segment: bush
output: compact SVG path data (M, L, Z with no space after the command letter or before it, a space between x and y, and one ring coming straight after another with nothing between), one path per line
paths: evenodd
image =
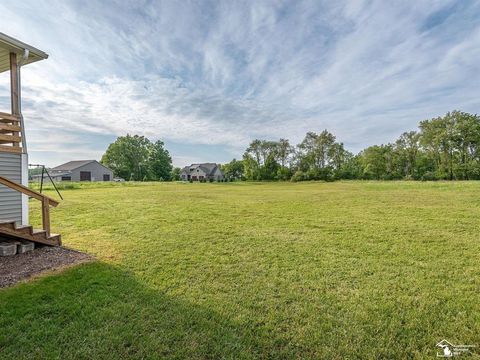
M433 181L437 180L437 178L434 172L428 171L424 173L421 178L422 181Z
M316 169L310 169L306 174L306 179L304 180L316 180L333 181L333 171L331 167L324 167L326 168Z
M292 175L291 171L289 168L285 167L281 167L277 170L277 174L276 176L277 180L281 180L285 181L290 179Z
M381 175L380 178L382 180L394 180L395 178L393 174L386 173L386 174Z
M294 173L295 174L291 177L291 181L294 182L303 181L308 180L308 178L306 174L302 171L299 170Z

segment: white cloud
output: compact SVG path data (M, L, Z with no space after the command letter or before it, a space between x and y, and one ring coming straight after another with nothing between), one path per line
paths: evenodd
M300 141L306 131L328 129L354 151L370 144L391 141L401 132L415 128L418 121L456 108L477 113L480 102L477 89L480 83L480 7L478 3L460 4L432 1L411 4L379 1L363 2L354 0L343 2L208 2L122 2L7 1L0 4L0 30L45 50L51 55L49 60L24 68L25 115L28 120L31 149L59 151L68 147L64 142L40 142L45 130L51 134L78 133L69 141L79 153L98 154L98 146L88 142L100 134L119 135L133 133L191 145L191 154L172 154L177 158L194 158L197 145L223 145L229 155L239 156L249 140L258 137L289 137L294 143Z

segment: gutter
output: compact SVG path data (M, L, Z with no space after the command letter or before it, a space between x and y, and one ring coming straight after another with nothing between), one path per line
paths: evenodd
M0 42L9 47L11 51L17 53L22 52L27 49L32 55L41 59L48 59L48 54L34 47L24 43L5 34L0 31Z

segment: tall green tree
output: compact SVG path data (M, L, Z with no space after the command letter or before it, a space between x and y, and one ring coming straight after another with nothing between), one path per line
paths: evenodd
M281 138L275 145L276 147L276 152L278 160L282 168L288 167L287 166L290 158L294 151L294 149L290 144L289 140Z
M227 179L231 179L238 180L242 179L244 176L244 162L240 160L233 159L232 161L222 166L222 170L224 173Z
M253 156L247 151L243 156L244 174L245 178L248 180L261 180L260 170L260 166L256 158Z
M434 172L436 177L442 179L475 179L479 178L480 172L479 164L480 134L480 119L478 116L455 110L443 116L420 122L421 135L420 140L422 145L434 164Z
M277 160L279 156L278 152L280 147L278 142L273 141L261 140L257 139L252 141L246 150L243 157L244 172L247 179L252 180L270 180L277 179L277 173L280 166Z
M389 143L388 145L376 145L368 147L359 154L363 169L363 176L367 179L381 180L382 179L386 180L394 178L393 148Z
M174 167L171 172L171 176L170 177L172 181L177 181L181 180L181 168L177 167Z
M436 163L436 171L438 178L453 180L454 174L454 122L449 112L445 117L440 117L429 120L425 120L420 123L422 145L426 148Z
M299 150L303 153L303 157L305 162L310 169L322 169L329 165L334 150L332 148L335 144L335 136L326 130L325 130L318 134L312 132L308 132L301 144L298 145Z
M114 143L110 144L101 160L102 163L113 170L115 176L134 181L169 179L171 168L171 159L169 153L163 148L163 144L160 140L153 144L146 137L136 135L132 136L128 134L125 136L118 137Z
M149 180L161 180L166 181L171 179L172 164L172 160L170 155L168 151L164 147L164 143L159 140L154 143L150 143L148 146L148 152Z
M258 139L256 139L251 142L249 146L246 150L246 154L247 154L253 158L259 166L261 161L262 141Z
M463 180L478 179L479 172L480 138L480 117L460 111L454 111L450 114L454 119L453 140L458 156L458 160L455 169L456 177Z
M298 169L306 173L308 178L312 180L327 180L334 176L334 172L340 168L340 163L343 156L343 145L336 143L336 137L325 129L319 134L312 132L308 132L303 140L298 146L297 156L298 158Z
M263 180L276 180L277 178L277 174L280 167L280 166L276 160L274 152L270 152L267 156L263 165L260 169L260 179Z
M353 169L346 168L346 164L352 161L353 154L346 150L345 149L343 143L334 143L329 150L329 163L333 170L333 174L334 178L338 179L345 178L351 178L353 175Z
M417 160L420 150L420 134L414 131L404 132L399 138L396 142L394 146L394 150L397 156L397 169L400 175L404 177L416 178L417 174Z
M136 135L132 136L127 134L126 136L119 137L114 143L110 144L102 158L101 162L112 170L116 176L121 177L127 180L132 180L139 181L143 180L148 173L148 163L149 147L150 141L145 137Z

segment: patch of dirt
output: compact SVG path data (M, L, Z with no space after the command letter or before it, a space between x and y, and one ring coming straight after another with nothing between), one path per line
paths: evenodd
M61 247L39 247L32 251L26 253L3 257L0 257L0 288L6 287L14 284L20 281L39 275L46 272L93 260L94 258L90 255L73 250Z

